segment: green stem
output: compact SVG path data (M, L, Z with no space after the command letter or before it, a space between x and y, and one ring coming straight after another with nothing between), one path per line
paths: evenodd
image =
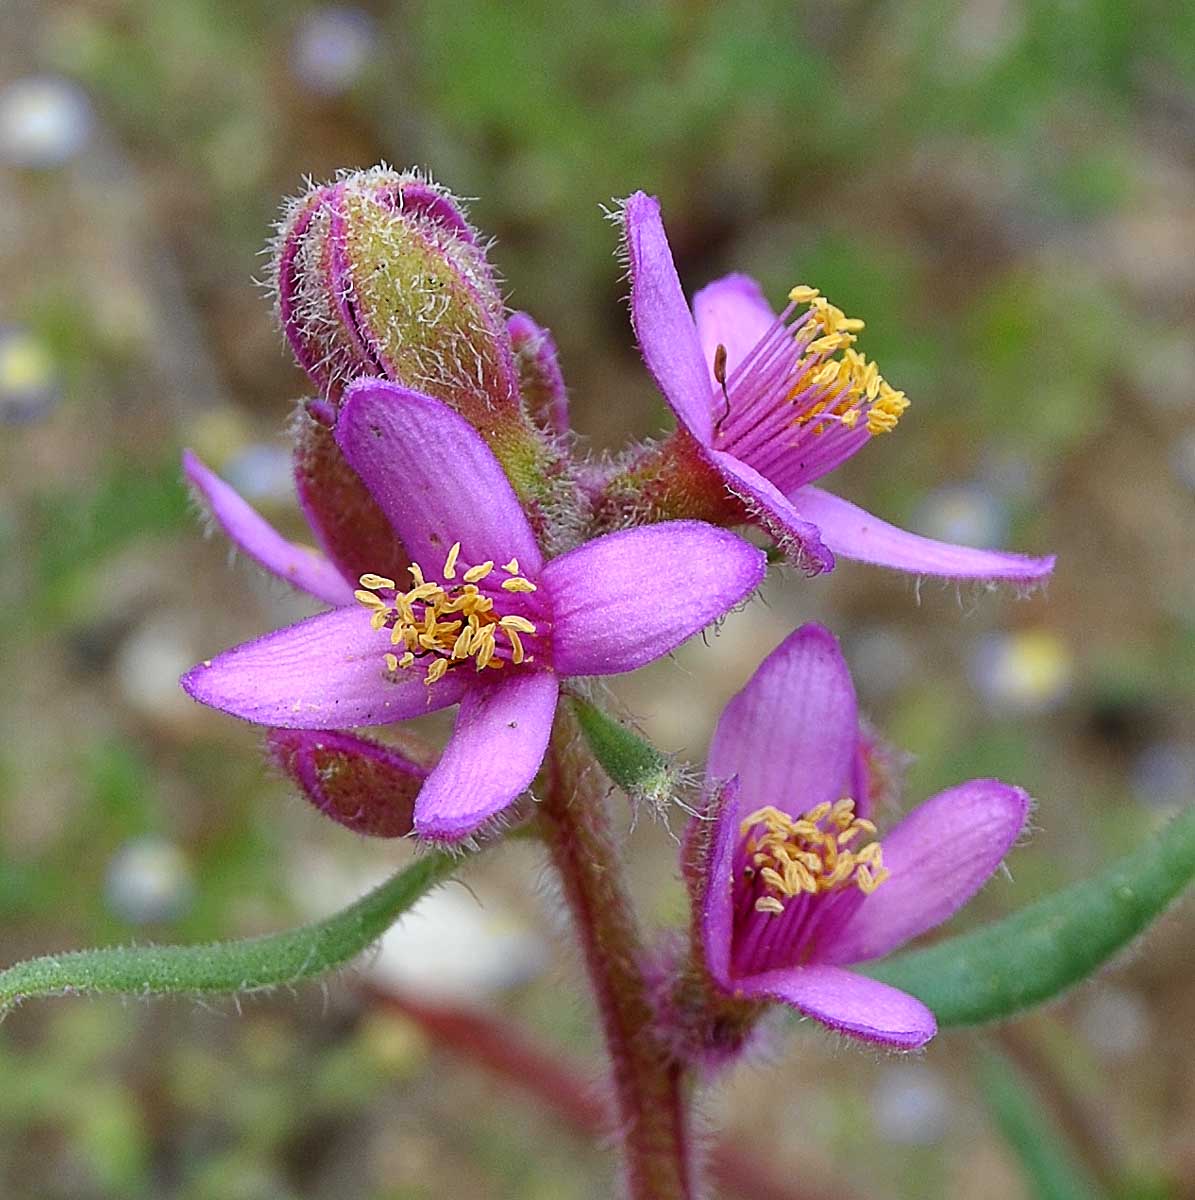
M288 932L229 942L197 945L118 947L65 953L21 962L0 973L0 1012L28 998L85 994L118 994L137 995L242 993L300 982L345 964L379 938L398 916L435 885L450 877L459 860L456 856L430 852L338 914Z
M627 1192L631 1200L690 1200L693 1192L685 1082L654 1027L654 1010L642 968L643 939L631 901L605 795L605 780L585 749L583 737L570 707L562 704L553 737L550 786L540 809L545 839L560 878L586 962L610 1054L619 1121L618 1133L625 1156Z

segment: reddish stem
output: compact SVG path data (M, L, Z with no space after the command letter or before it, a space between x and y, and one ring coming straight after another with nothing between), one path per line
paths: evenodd
M496 1075L539 1102L577 1132L596 1139L608 1135L612 1125L609 1103L587 1082L582 1069L533 1042L527 1034L502 1019L474 1009L430 1003L394 991L368 987L364 990L374 1005L414 1022L435 1045ZM810 1189L806 1180L799 1189L765 1164L771 1156L769 1152L745 1150L725 1139L714 1143L708 1153L708 1168L720 1195L751 1200L827 1200L829 1193ZM845 1200L845 1193L836 1189L833 1200Z
M562 705L553 737L548 790L539 808L544 838L558 873L589 974L610 1056L618 1119L616 1130L624 1155L627 1194L634 1200L691 1200L695 1194L683 1076L655 1029L653 1008L641 967L643 940L625 881L621 856L610 821L605 782L587 751L570 708Z

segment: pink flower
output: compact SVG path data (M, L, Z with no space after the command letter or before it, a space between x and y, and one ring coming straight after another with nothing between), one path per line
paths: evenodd
M698 905L706 967L719 987L734 997L782 1002L844 1034L901 1049L917 1049L937 1032L933 1014L916 998L846 968L883 956L949 918L987 882L1023 829L1030 809L1026 792L992 779L974 780L942 792L909 813L878 841L859 771L861 738L853 683L834 637L818 625L806 625L789 636L764 662L722 713L710 748L706 779L711 790L722 794Z
M1036 583L1051 572L1055 560L952 545L906 532L813 485L875 437L894 429L908 403L853 346L862 322L849 318L809 287L795 287L783 312L775 315L754 279L735 273L697 292L691 314L677 275L656 199L638 191L625 202L624 216L631 285L631 317L644 359L680 425L678 434L698 473L740 506L740 514L765 528L776 542L811 572L831 570L838 555L917 574Z
M228 651L190 670L181 683L196 700L246 720L291 730L383 725L460 703L453 736L418 792L413 827L424 838L451 841L469 836L531 785L546 750L562 678L630 671L669 652L746 597L764 577L765 555L729 532L688 520L610 533L546 562L506 474L470 423L436 400L386 381L363 378L347 388L336 426L337 445L385 514L412 561L410 581L369 574L346 580L328 562L285 541L227 487L190 460L188 468L231 537L254 559L337 608Z

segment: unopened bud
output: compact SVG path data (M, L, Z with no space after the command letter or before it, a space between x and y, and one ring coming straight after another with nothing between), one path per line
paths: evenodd
M308 522L324 551L346 577L355 580L368 571L405 579L409 560L393 527L341 451L330 428L332 418L324 402L314 400L298 411L292 426L295 439L294 458L296 492Z
M290 777L319 811L357 833L378 837L400 837L412 832L415 799L430 769L425 751L412 743L405 746L412 756L357 736L342 732L272 729L267 734L267 749L278 767Z
M451 195L415 174L376 168L347 174L334 184L317 188L292 203L282 221L276 245L276 280L280 321L299 362L327 398L336 401L346 385L361 375L378 375L444 400L477 426L503 412L518 415L517 383L501 296L483 248Z
M569 431L568 399L564 381L559 364L555 342L549 330L539 325L527 313L517 312L508 317L507 326L512 342L521 396L527 412L540 428L559 436Z

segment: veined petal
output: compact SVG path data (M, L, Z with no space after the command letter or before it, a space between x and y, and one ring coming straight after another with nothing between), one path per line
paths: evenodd
M713 377L713 364L718 345L722 345L727 353L726 371L732 372L770 329L777 318L757 282L749 275L734 273L717 280L698 291L693 299L693 315L709 375L711 389L718 390L721 384Z
M410 670L387 673L384 661L389 639L370 626L370 613L357 604L313 617L232 649L191 669L181 680L183 688L197 701L248 721L285 728L324 729L340 726L378 725L427 713L457 702L465 685L466 672L452 672L430 687L425 684L423 671Z
M357 380L346 391L336 430L337 442L394 527L412 560L434 571L454 543L461 543L460 560L467 565L517 558L524 573L534 578L542 567L542 556L523 510L502 467L473 427L443 403L385 380L372 378Z
M330 605L339 606L353 603L353 588L332 564L314 551L295 544L283 537L228 484L212 472L191 451L183 451L183 465L185 476L220 528L235 546L265 569L295 587Z
M722 713L712 739L707 764L707 777L711 780L739 779L740 813L771 804L795 817L823 803L840 800L852 782L859 735L856 697L849 671L834 636L821 626L809 623L788 636L763 662L742 690L730 700Z
M912 573L963 579L1005 580L1026 584L1038 583L1053 571L1055 556L1034 557L1006 552L972 548L934 540L900 529L877 518L856 505L818 488L807 486L795 490L789 498L796 511L820 528L822 540L836 555Z
M656 199L638 191L625 201L624 216L631 288L630 300L632 324L646 365L676 416L702 444L710 444L713 432L712 389L709 364L705 361L697 332L677 274Z
M558 696L558 678L550 671L515 671L499 682L474 683L463 696L453 734L437 766L432 771L418 797L415 812L415 831L421 838L438 841L456 841L474 834L482 824L513 802L531 784L541 764L548 743Z
M560 675L603 675L630 671L664 655L743 600L762 580L766 570L765 554L732 533L701 522L675 521L615 532L586 543L545 565L542 577L552 601L554 666Z
M850 913L842 925L828 932L825 943L817 945L813 953L819 962L845 964L870 960L884 955L946 920L975 895L995 871L1024 828L1031 802L1025 791L989 778L967 782L941 793L916 808L881 838L884 864L891 876Z
M721 474L730 492L740 499L752 517L774 540L780 549L810 575L831 571L835 564L834 556L823 542L819 527L802 516L788 499L770 482L745 462L726 452L706 449L704 454Z
M723 784L714 821L715 825L708 864L705 891L700 900L700 925L707 966L715 981L728 990L733 990L730 965L734 925L733 895L734 889L733 867L735 850L739 837L739 781L731 778Z
M937 1032L937 1024L933 1014L920 1000L893 987L837 967L811 965L772 971L736 981L736 991L753 998L769 997L787 1004L836 1031L863 1040L901 1050L914 1050L926 1044Z

